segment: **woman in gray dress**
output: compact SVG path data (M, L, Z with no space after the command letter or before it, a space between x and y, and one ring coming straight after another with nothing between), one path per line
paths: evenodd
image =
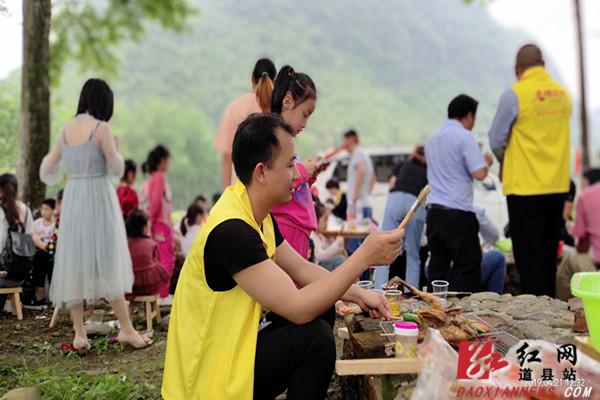
M137 348L144 347L151 343L149 338L133 329L124 295L132 290L133 273L122 214L109 174L119 177L123 174L124 164L108 125L113 112L113 93L107 83L98 79L89 79L82 88L76 117L63 127L51 151L44 159L40 168L40 175L43 182L53 184L62 178L62 167L67 171L67 182L64 192L52 283L50 289L50 298L56 307L69 308L75 331L74 348L87 350L90 346L83 322L83 301L91 303L100 298L109 300L121 327L118 338L121 343L129 344Z

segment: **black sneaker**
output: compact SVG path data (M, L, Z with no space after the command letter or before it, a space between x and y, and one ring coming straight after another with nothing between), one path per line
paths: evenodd
M38 300L34 297L29 299L25 299L22 304L22 307L26 309L33 310L46 310L48 307L48 303L44 300Z

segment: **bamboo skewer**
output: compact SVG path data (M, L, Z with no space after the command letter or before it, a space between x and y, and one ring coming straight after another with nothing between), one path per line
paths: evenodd
M416 200L411 207L407 214L404 218L400 224L397 229L404 229L405 227L412 218L419 207L423 205L426 201L428 196L431 191L430 185L426 185L421 191L418 196Z

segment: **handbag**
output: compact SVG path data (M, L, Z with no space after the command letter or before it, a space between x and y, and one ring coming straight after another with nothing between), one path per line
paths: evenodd
M25 226L29 217L29 209L26 210L25 224L21 223L13 224L8 227L7 237L4 248L0 256L0 269L6 271L8 279L17 280L24 280L30 277L33 267L33 259L35 252L35 246L32 235L25 232Z

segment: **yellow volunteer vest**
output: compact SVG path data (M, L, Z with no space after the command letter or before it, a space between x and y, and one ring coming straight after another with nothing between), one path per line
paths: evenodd
M257 337L261 306L238 286L226 292L212 292L206 281L204 267L204 248L209 234L218 224L231 219L242 219L259 233L269 258L275 255L275 238L273 224L270 215L262 222L262 230L254 219L250 203L245 186L238 181L233 185L228 187L195 238L192 248L186 259L179 279L171 313L167 343L162 389L163 399L170 400L251 400L253 396L254 366Z
M570 130L569 121L571 110L571 102L566 90L551 77L543 67L533 67L526 70L519 81L511 87L518 99L519 113L513 126L505 153L503 168L503 190L505 195L536 195L568 192L570 175Z

